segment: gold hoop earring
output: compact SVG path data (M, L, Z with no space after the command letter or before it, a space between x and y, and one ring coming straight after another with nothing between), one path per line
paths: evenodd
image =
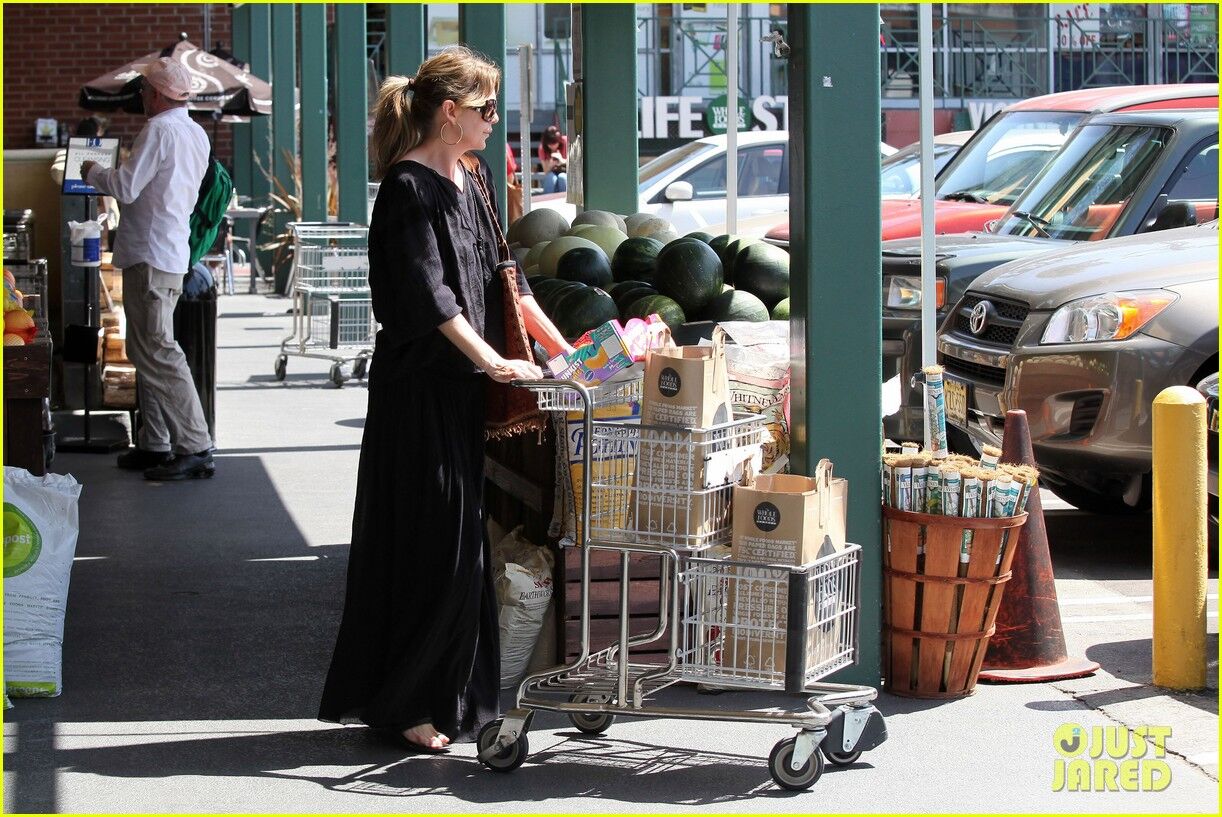
M443 123L439 132L439 137L443 143L449 146L454 146L458 144L462 141L464 134L461 124L458 124L459 134L458 138L452 142L445 140L444 137L445 127L452 124L456 124L448 121Z

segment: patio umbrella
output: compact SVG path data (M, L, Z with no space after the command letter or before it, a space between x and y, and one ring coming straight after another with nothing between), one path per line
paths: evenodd
M79 106L91 110L121 110L131 113L143 113L143 108L140 96L141 72L146 65L163 56L176 60L186 68L191 78L191 94L187 101L188 111L222 116L227 121L244 121L252 116L271 115L271 84L252 75L226 55L218 55L205 51L189 42L183 34L180 41L160 51L146 55L92 80L81 87Z

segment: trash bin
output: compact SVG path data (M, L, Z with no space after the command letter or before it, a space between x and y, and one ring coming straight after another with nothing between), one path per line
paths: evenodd
M210 434L215 442L216 359L217 291L209 276L207 286L192 289L184 281L184 290L174 310L173 319L174 337L183 351L199 396Z
M884 615L886 639L884 653L886 689L893 694L910 697L948 699L971 695L987 648L1019 538L1019 531L1028 514L998 518L969 518L910 512L884 505Z

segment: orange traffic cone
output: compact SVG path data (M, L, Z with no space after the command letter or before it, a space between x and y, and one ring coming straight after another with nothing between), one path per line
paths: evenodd
M1064 637L1040 496L1037 490L1030 498L1027 507L1028 519L1021 529L1011 569L1012 576L1005 589L997 615L994 633L990 640L978 678L982 681L1018 683L1039 682L1087 676L1099 669L1099 664L1083 658L1068 658ZM1025 410L1009 410L1006 414L1003 436L1002 462L1036 466Z

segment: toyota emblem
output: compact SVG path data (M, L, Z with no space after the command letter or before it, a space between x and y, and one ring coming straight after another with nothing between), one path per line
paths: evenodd
M990 315L992 311L992 304L987 301L981 301L972 309L969 319L969 328L974 335L979 336L983 334L988 326Z

